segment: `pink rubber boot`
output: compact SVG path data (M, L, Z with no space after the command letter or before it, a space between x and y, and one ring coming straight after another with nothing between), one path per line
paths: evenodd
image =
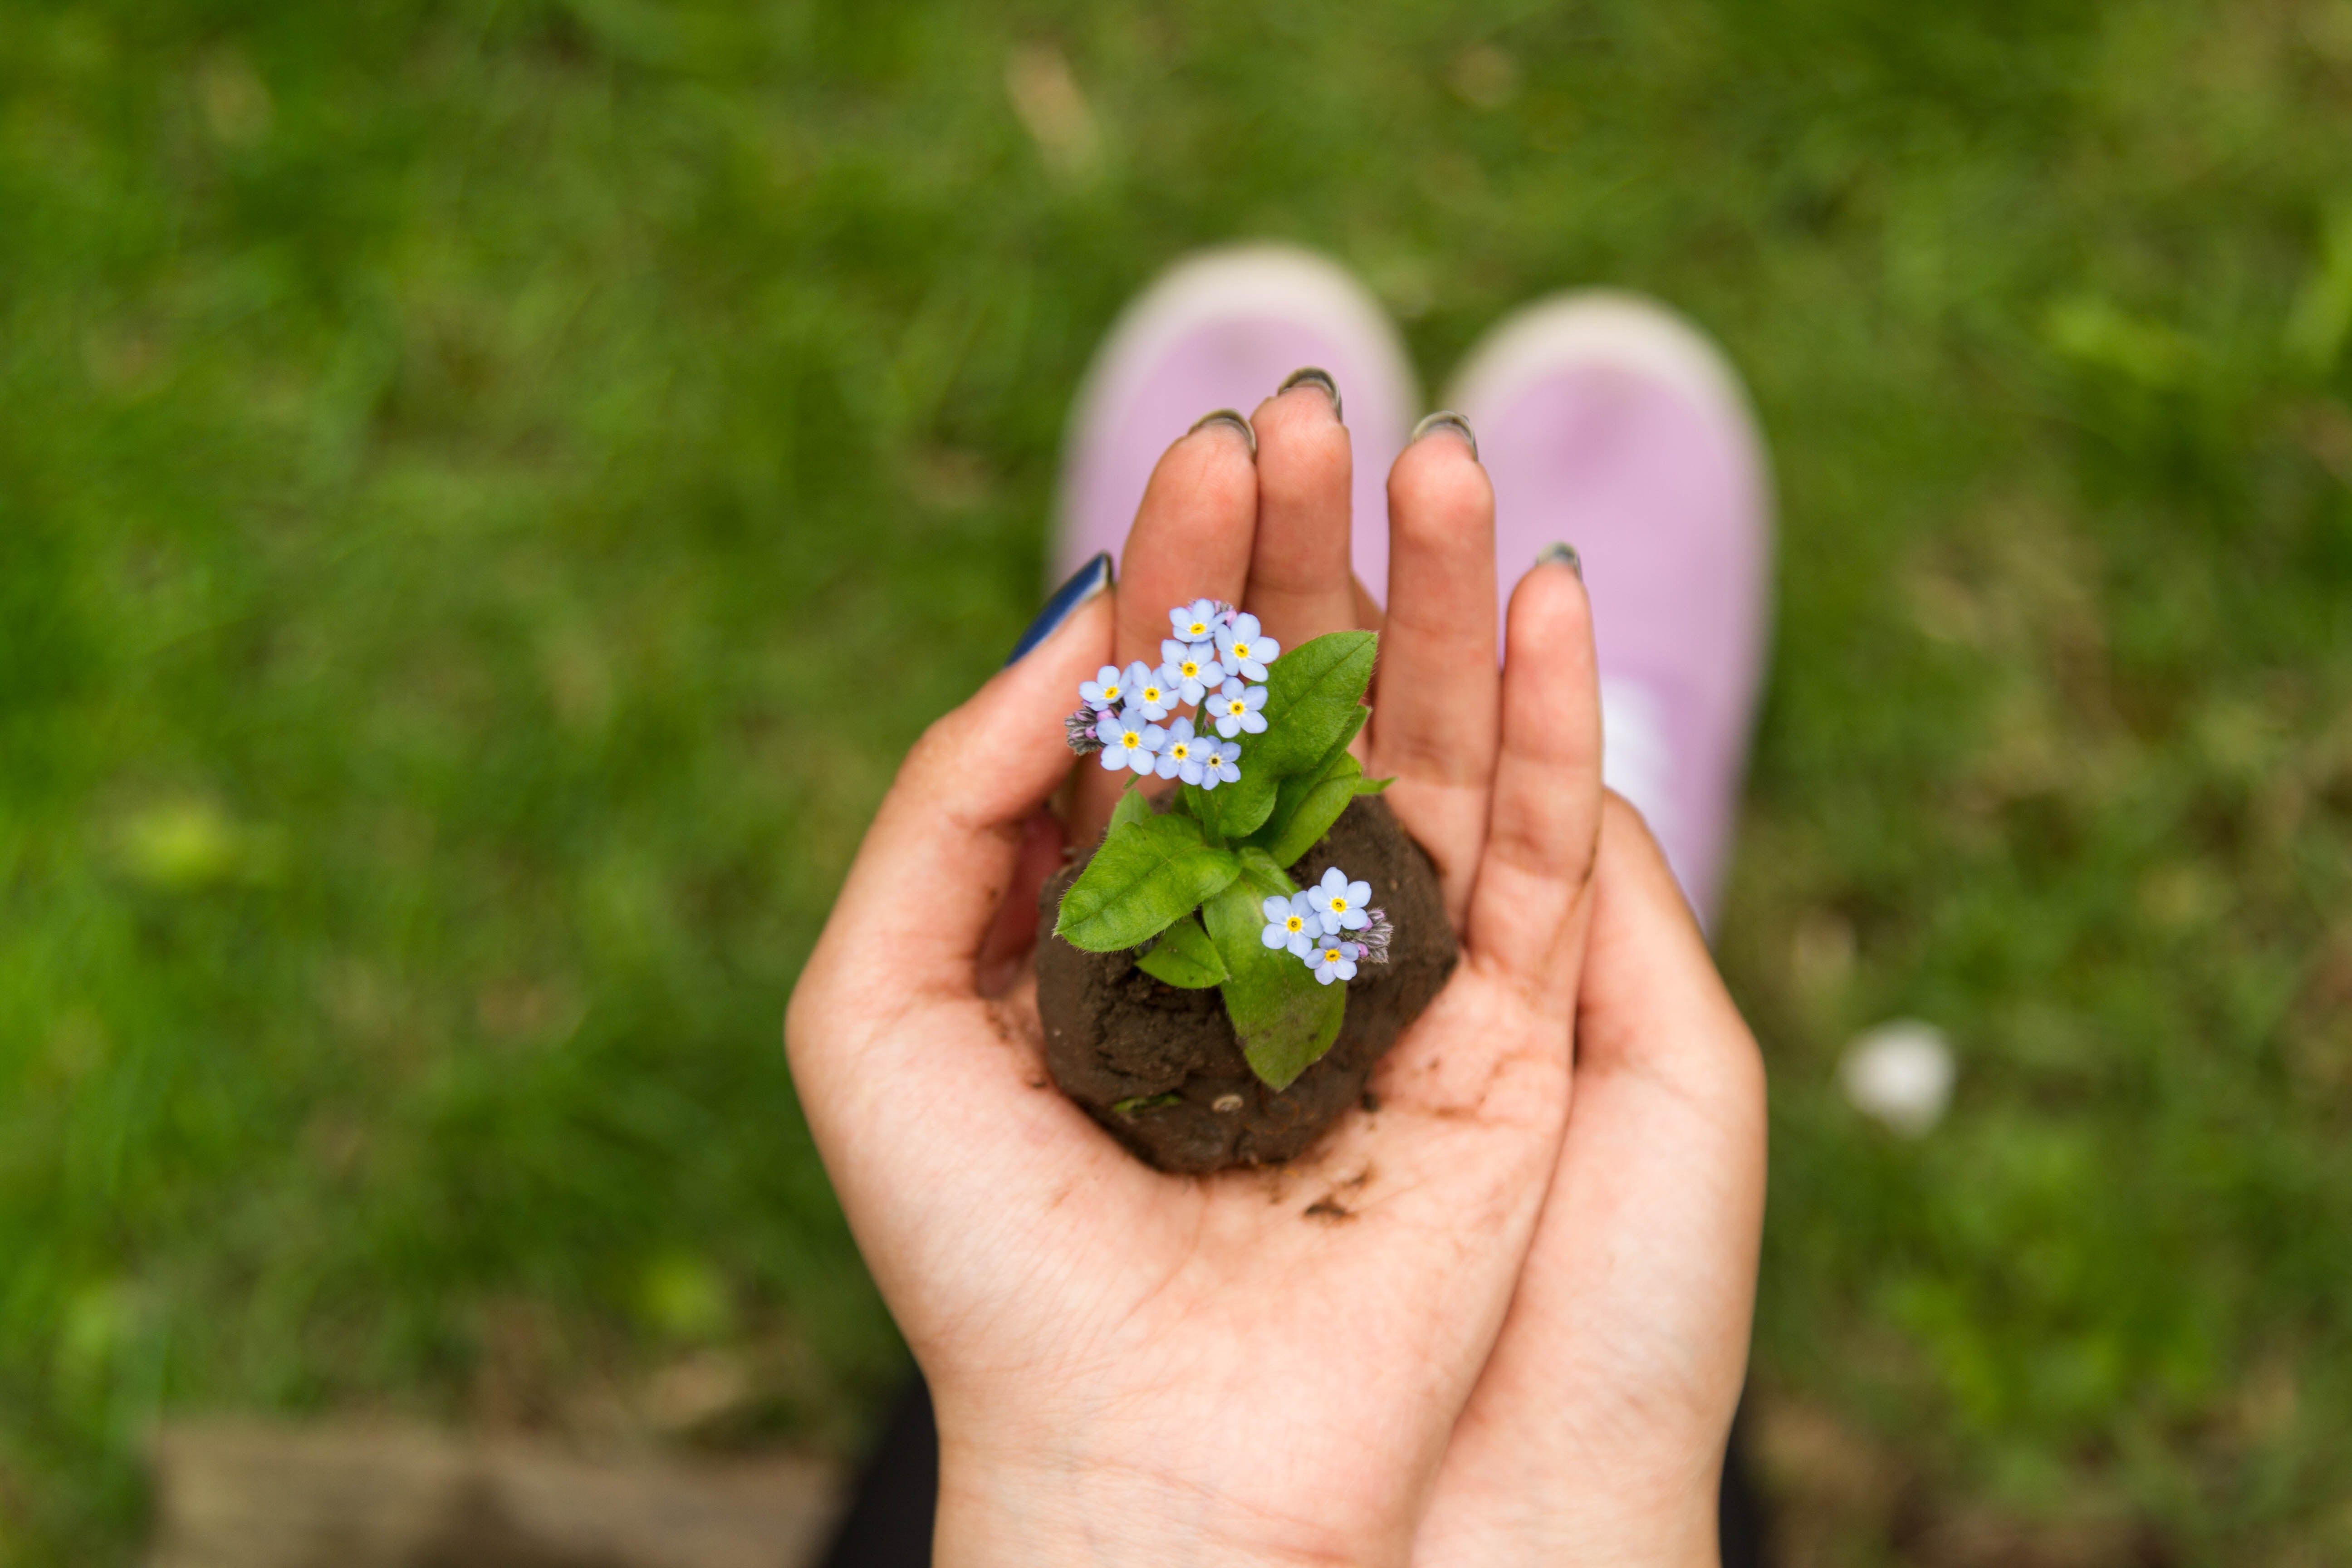
M1631 295L1594 291L1556 297L1517 311L1486 334L1456 376L1449 405L1468 418L1497 497L1498 571L1506 595L1548 542L1564 540L1580 553L1593 607L1602 691L1606 782L1643 812L1699 917L1711 926L1719 900L1767 647L1771 542L1770 477L1746 394L1725 359L1696 329L1657 305Z
M1385 481L1419 406L1419 389L1403 346L1380 306L1348 273L1321 257L1286 246L1248 245L1199 252L1174 264L1121 314L1099 349L1076 399L1067 438L1050 581L1059 582L1099 550L1119 554L1150 473L1163 451L1205 414L1224 407L1247 415L1301 367L1323 369L1337 386L1352 444L1355 572L1377 595L1385 582L1387 546Z

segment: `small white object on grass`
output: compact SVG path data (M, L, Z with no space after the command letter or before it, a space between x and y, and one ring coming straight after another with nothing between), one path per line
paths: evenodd
M1847 1099L1856 1109L1906 1137L1919 1137L1933 1129L1948 1107L1956 1069L1948 1037L1933 1025L1912 1019L1896 1019L1865 1031L1849 1045L1838 1071Z

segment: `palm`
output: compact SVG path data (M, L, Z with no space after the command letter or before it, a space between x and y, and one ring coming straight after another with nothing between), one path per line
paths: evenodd
M1372 1116L1350 1119L1305 1166L1181 1181L1146 1170L1043 1081L1032 986L996 1001L954 1000L895 1026L926 1040L935 1068L891 1107L890 1126L921 1132L868 1129L898 1152L891 1184L929 1195L925 1212L877 1215L866 1250L909 1338L932 1371L944 1426L955 1427L961 1405L998 1410L1045 1389L1030 1439L1080 1444L1097 1459L1150 1468L1257 1517L1279 1517L1303 1497L1385 1529L1400 1526L1417 1500L1392 1478L1427 1475L1445 1437L1443 1427L1400 1418L1423 1406L1433 1369L1448 1369L1464 1388L1486 1352L1518 1260L1516 1248L1466 1245L1464 1237L1524 1236L1555 1148L1565 1079L1546 1039L1559 1031L1469 963L1396 1047L1405 1092ZM1448 1042L1495 1041L1489 1111L1453 1100L1442 1059ZM951 1298L926 1290L918 1277L957 1280Z

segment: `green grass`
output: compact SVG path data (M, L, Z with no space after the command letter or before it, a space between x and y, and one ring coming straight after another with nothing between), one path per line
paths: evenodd
M127 1563L142 1529L139 1435L173 1409L394 1409L494 1425L580 1426L682 1356L733 1356L757 1393L730 1437L852 1443L899 1353L801 1129L775 1038L782 1002L896 754L997 661L1034 605L1061 419L1090 348L1123 298L1188 246L1239 236L1294 237L1355 265L1395 310L1433 385L1499 311L1550 287L1607 281L1660 294L1715 331L1748 376L1773 442L1785 513L1778 646L1723 952L1775 1067L1774 1185L1755 1376L1764 1455L1810 1563L2323 1563L2352 1554L2340 1487L2352 1423L2352 8L2333 4L1604 0L1583 5L930 6L376 0L349 5L0 3L0 1562ZM1833 1091L1835 1053L1854 1028L1899 1012L1950 1028L1964 1065L1951 1120L1916 1146L1874 1132ZM1064 55L1098 128L1026 132L1005 88L1015 48Z

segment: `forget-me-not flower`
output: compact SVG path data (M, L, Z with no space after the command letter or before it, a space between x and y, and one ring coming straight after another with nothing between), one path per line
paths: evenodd
M1261 682L1268 679L1265 666L1277 656L1280 646L1275 638L1264 635L1258 618L1252 614L1238 614L1230 626L1216 631L1214 640L1223 668L1226 672Z
M1338 981L1351 981L1357 974L1357 960L1362 952L1359 944L1332 936L1328 936L1312 949L1305 960L1314 971L1318 982L1327 985Z
M1128 686L1117 667L1107 665L1098 669L1096 680L1082 682L1079 689L1082 700L1099 712L1116 712L1128 699Z
M1302 891L1288 898L1268 897L1264 900L1261 910L1266 921L1261 931L1262 945L1269 949L1286 949L1303 961L1308 960L1321 934L1318 914L1310 895Z
M1343 871L1332 866L1311 893L1325 933L1333 935L1343 930L1360 930L1370 922L1366 909L1371 890L1367 881L1349 881Z
M1267 721L1261 711L1267 699L1267 689L1263 686L1243 686L1237 679L1221 691L1214 701L1203 707L1203 712L1212 715L1219 734L1229 739L1240 732L1261 733L1267 729Z
M1207 690L1221 686L1225 677L1213 646L1206 642L1189 644L1168 638L1161 645L1163 663L1159 674L1166 685L1180 690L1183 701L1197 704L1202 701Z
M1102 742L1101 763L1106 770L1131 769L1139 775L1150 777L1158 767L1159 754L1166 742L1168 732L1157 724L1147 721L1132 706L1124 715L1101 715L1095 731Z
M1184 784L1197 785L1203 782L1205 758L1213 752L1213 743L1198 739L1190 719L1181 717L1174 720L1165 732L1165 739L1158 749L1157 772L1160 778L1180 778Z
M1199 598L1188 606L1174 607L1168 613L1175 639L1189 643L1211 642L1222 618L1232 614L1231 607L1210 598Z
M1240 748L1237 742L1214 741L1202 737L1200 743L1204 773L1201 787L1212 791L1222 783L1237 783L1241 776L1237 763Z
M1383 910L1376 907L1367 910L1369 924L1353 934L1362 950L1360 956L1362 962L1372 963L1387 963L1390 960L1390 952L1394 928Z
M1123 678L1126 699L1125 711L1138 713L1147 721L1157 721L1167 719L1170 710L1176 706L1180 699L1174 682L1166 678L1165 674L1137 660L1129 667Z
M1103 749L1103 742L1097 731L1101 720L1106 716L1097 711L1091 705L1084 704L1064 719L1066 742L1072 751L1080 756L1091 754Z

